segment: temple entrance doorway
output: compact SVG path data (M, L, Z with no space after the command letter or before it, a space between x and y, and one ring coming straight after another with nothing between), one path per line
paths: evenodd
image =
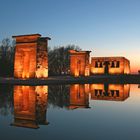
M104 64L105 68L104 66L104 74L109 74L109 65L110 65L109 61L105 61Z

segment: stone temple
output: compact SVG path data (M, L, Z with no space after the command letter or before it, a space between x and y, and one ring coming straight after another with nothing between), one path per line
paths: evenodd
M91 60L91 74L129 74L130 72L130 61L124 57L92 57Z
M91 51L79 51L71 50L69 51L70 53L70 73L71 75L76 77L81 76L89 76L90 74L90 66L89 62L90 54Z
M17 78L26 78L24 79L31 78L47 78L48 76L48 51L47 53L48 40L50 40L50 38L48 37L41 37L41 35L39 34L28 34L30 35L25 35L13 36L13 37L16 41L15 55L14 68L14 77Z
M92 51L80 51L70 50L70 75L75 76L73 77L84 76L88 76L96 74L130 74L130 62L127 58L118 56L108 57L91 57L91 64L90 61L90 52Z

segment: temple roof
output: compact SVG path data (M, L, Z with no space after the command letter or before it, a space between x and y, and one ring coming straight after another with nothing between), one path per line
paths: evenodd
M27 36L36 36L41 37L41 35L39 34L25 34L27 35L23 35L11 36L14 38Z
M119 59L124 59L130 61L128 59L122 56L111 56L109 57L91 57L91 60L101 59L102 60L106 60Z
M90 51L81 51L73 50L69 50L70 54L86 54L92 52Z
M41 37L41 35L39 34L26 34L28 35L24 35L12 36L12 37L16 39L16 43L28 43L35 42L39 39L45 40L49 40L52 38L46 37Z

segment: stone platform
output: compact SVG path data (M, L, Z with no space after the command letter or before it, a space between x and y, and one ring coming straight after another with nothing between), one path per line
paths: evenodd
M0 78L0 84L4 84L21 85L45 85L62 84L79 84L102 83L110 83L131 84L140 84L140 75L95 75L91 76L85 77L80 77L64 76L51 76L46 79L22 79L6 78Z

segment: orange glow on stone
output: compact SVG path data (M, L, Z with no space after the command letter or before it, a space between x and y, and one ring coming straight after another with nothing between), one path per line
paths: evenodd
M37 69L36 73L36 77L39 78L47 78L48 76L48 69L42 68L38 69Z
M90 67L91 74L129 74L130 72L130 61L124 57L92 57L91 60L91 69Z
M32 34L30 35L24 35L18 36L14 36L12 37L16 39L15 59L14 64L14 77L17 78L27 79L32 78L47 78L48 76L48 54L47 52L48 40L50 40L50 38L42 38L41 35L37 34Z
M90 76L90 72L89 68L85 68L85 76Z
M77 70L74 71L74 76L77 77L79 77L79 71Z
M90 65L89 63L90 51L79 51L72 50L68 51L70 52L70 74L75 77L82 76L89 76L90 74L89 65Z

